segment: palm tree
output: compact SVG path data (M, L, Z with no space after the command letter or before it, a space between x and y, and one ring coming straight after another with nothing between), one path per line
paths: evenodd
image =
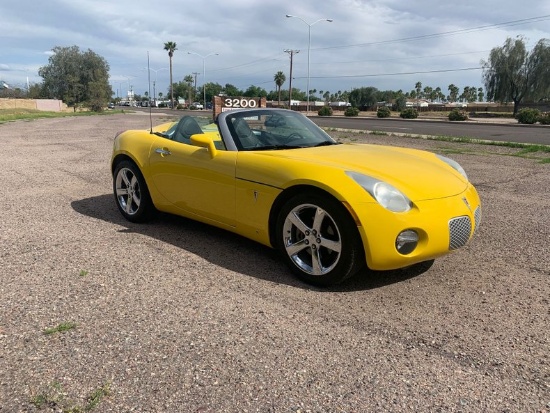
M190 74L184 77L184 82L187 84L188 88L188 92L189 102L192 102L193 100L193 94L194 92L192 86L194 81L194 77Z
M171 103L171 107L173 110L174 106L173 87L173 75L172 62L172 58L174 53L177 49L176 43L174 42L167 42L165 43L164 44L164 50L168 51L169 58L170 64L169 68L170 72L170 83Z
M281 96L281 88L285 81L286 81L286 77L284 73L282 71L278 71L274 76L274 80L278 91L278 106L280 106Z

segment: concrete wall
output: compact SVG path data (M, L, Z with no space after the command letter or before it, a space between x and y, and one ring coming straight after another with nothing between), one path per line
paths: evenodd
M7 109L23 109L36 110L57 112L68 111L67 105L60 100L52 99L22 99L4 98L0 98L0 110Z

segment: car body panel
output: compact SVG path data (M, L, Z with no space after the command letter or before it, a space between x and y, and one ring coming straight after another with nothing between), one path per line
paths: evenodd
M146 182L153 202L157 209L190 218L226 229L273 248L274 217L278 215L276 209L287 194L312 188L338 200L347 208L354 220L363 245L367 264L371 269L384 270L399 268L435 258L449 253L450 237L449 222L457 217L468 217L472 225L467 237L471 239L479 223L480 199L475 189L464 176L432 153L410 149L375 145L347 144L279 150L239 149L227 114L221 114L216 123L202 123L202 133L192 135L188 143L177 142L167 135L159 136L178 127L174 122L165 123L147 131L127 131L117 136L114 143L112 159L113 171L117 161L128 156L138 166ZM400 213L392 212L380 205L377 200L346 173L350 171L362 174L391 184L409 198L413 205L409 211ZM418 246L412 253L404 255L395 250L395 241L398 233L411 228L419 234ZM254 132L256 137L273 129L274 122L265 121L260 125L264 129ZM264 112L256 111L249 118L255 119ZM275 111L287 116L284 111Z

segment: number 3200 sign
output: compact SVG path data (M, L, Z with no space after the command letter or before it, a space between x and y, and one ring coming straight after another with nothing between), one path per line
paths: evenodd
M227 98L223 100L223 106L226 108L231 108L235 109L240 108L256 108L258 105L258 101L257 99L249 98Z

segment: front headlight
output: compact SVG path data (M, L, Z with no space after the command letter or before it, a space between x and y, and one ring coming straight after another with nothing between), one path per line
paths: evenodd
M439 159L446 163L461 174L467 181L468 179L467 175L466 173L459 163L451 159L441 155L436 155Z
M392 212L406 212L410 210L412 206L412 202L401 192L391 185L383 181L355 172L348 171L345 173L356 182L364 189L382 206Z

